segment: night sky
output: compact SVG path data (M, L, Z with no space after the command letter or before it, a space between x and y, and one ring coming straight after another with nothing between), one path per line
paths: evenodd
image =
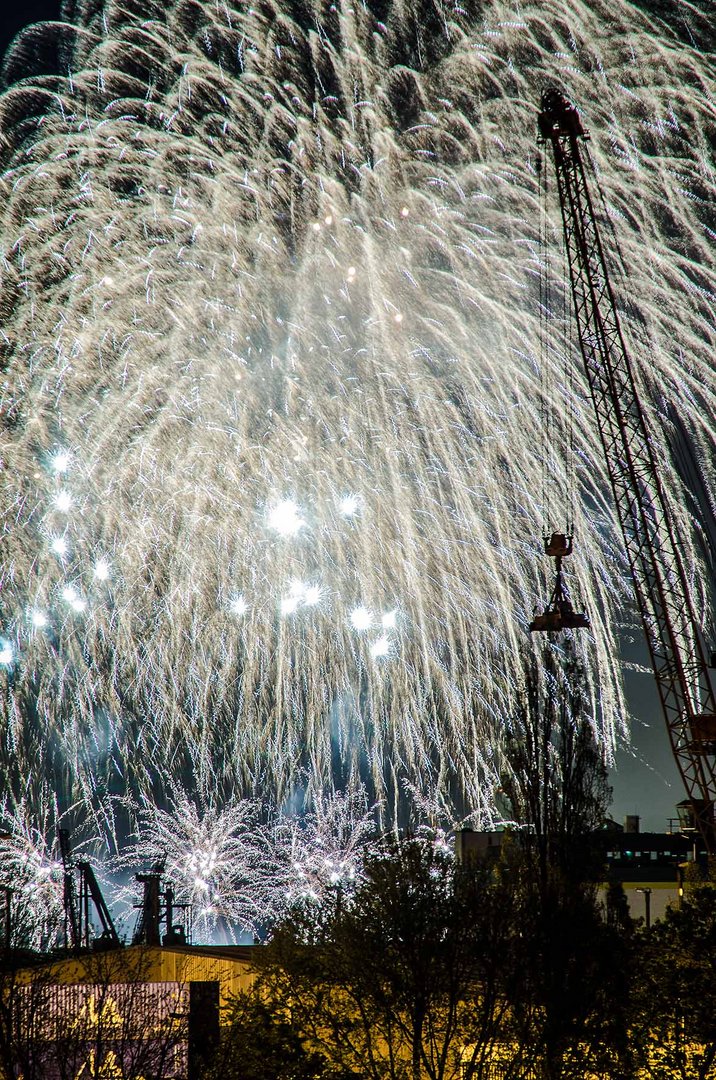
M674 816L676 803L685 796L671 755L655 688L650 675L628 673L627 690L631 706L638 716L633 725L633 749L619 751L616 768L610 778L614 791L613 816L620 821L626 814L639 813L642 818L642 829L664 830L668 818ZM0 13L0 54L4 54L6 48L23 25L46 19L59 18L59 0L24 0L21 4ZM625 659L648 664L645 647L640 643L625 646Z
M43 20L59 18L60 0L22 0L22 3L3 5L3 9L0 15L0 52L4 53L9 43L24 25Z

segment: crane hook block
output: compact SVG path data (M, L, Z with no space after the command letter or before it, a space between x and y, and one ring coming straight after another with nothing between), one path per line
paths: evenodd
M546 554L551 557L562 558L571 554L573 549L572 536L559 533L554 533L548 538L544 537L544 549Z
M559 632L566 629L589 628L590 622L586 613L575 611L563 578L561 567L562 559L573 552L572 535L554 533L549 537L544 539L544 549L546 554L556 560L556 581L548 605L542 613L536 614L529 626L529 632Z

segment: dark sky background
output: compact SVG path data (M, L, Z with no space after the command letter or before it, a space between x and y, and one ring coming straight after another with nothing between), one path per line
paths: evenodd
M39 21L59 18L60 0L13 0L3 0L0 15L0 54L4 54L9 43L23 26Z
M626 677L627 693L632 711L636 714L632 731L632 749L618 751L616 767L609 776L614 792L612 814L618 821L628 814L641 814L643 829L663 831L669 818L675 817L675 804L685 796L670 750L664 722L651 674L638 674L629 672ZM24 25L43 20L59 18L60 0L18 0L8 12L6 5L12 0L0 0L0 56L4 54L10 42ZM639 642L624 647L625 660L649 665L645 646Z

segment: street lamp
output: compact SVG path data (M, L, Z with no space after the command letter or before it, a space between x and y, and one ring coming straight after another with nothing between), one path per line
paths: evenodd
M645 909L645 925L647 930L650 930L651 920L651 913L650 909L651 903L651 897L652 889L647 887L635 889L637 890L635 891L644 895Z

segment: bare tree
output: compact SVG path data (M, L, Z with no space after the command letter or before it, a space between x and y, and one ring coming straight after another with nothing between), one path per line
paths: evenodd
M554 872L582 881L601 869L589 840L591 834L602 822L611 798L606 767L588 711L583 667L571 648L549 644L540 651L526 651L523 655L524 674L522 699L513 716L509 718L505 750L506 763L502 783L512 817L521 829L523 849L534 856L537 879L543 889Z
M462 869L429 842L411 839L389 846L366 863L364 881L347 904L338 893L332 910L303 906L280 925L267 949L260 954L262 961L257 991L278 1017L288 1020L309 1051L319 1052L333 1073L371 1078L448 1080L466 1075L479 1075L499 1044L512 1057L520 1053L520 1043L512 1038L509 1004L515 995L512 980L521 978L518 956L519 922L513 909L511 883L487 866Z
M582 1077L609 1068L616 1071L628 1058L626 1023L629 971L629 943L616 924L606 925L595 893L602 869L602 855L593 835L605 816L610 796L606 768L588 712L582 667L571 649L550 643L540 651L525 653L523 699L510 723L506 748L507 764L503 784L518 831L519 842L514 860L515 887L522 897L523 967L525 977L514 1013L522 1016L534 1059L534 1071L548 1080Z

